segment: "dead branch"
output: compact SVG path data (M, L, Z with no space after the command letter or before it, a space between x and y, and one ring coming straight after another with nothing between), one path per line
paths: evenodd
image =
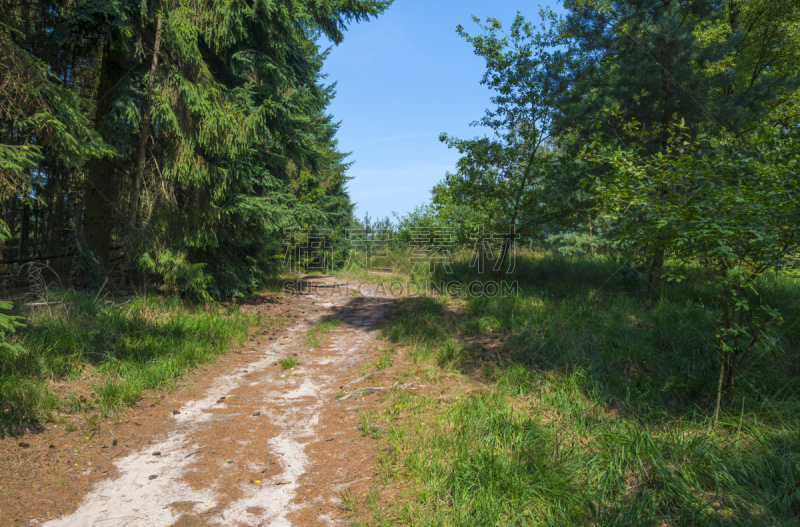
M370 387L358 389L336 400L341 401L360 396L366 395L373 392L390 390L395 388L402 389L412 389L426 387L424 385L412 382L401 385L396 384L390 387Z

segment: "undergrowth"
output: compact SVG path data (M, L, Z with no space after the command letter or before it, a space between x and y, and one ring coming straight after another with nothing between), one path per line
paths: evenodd
M723 415L717 428L712 429L713 398L718 365L713 350L714 295L695 274L684 283L670 285L655 308L646 309L641 278L602 258L576 259L541 253L518 258L512 279L520 286L516 296L411 298L403 301L402 312L383 328L388 339L406 347L413 362L463 379L457 385L471 387L449 398L433 398L400 389L390 392L388 412L402 423L385 436L391 444L377 465L387 485L398 483L409 491L386 511L375 513L374 523L426 525L643 525L662 526L799 525L800 515L800 326L798 322L800 282L787 277L766 277L759 282L760 298L781 311L786 322L769 328L761 345L751 354L734 387L727 388ZM465 282L477 278L466 262L456 262L446 279Z
M146 293L121 302L107 301L91 293L70 290L52 293L49 299L53 304L23 312L25 325L17 334L12 349L0 348L0 434L14 434L54 418L55 413L97 412L107 414L139 401L143 390L166 387L192 367L212 360L234 342L243 340L255 319L233 306L192 306L175 297L164 298ZM61 379L83 391L81 395L57 392L52 386Z

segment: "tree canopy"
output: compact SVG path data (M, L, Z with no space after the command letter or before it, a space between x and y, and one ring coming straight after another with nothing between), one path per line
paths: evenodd
M337 122L325 111L334 93L334 85L326 85L321 69L327 53L323 42L341 43L348 24L369 20L383 12L392 2L380 0L339 1L273 0L186 3L181 0L54 2L28 3L4 0L0 35L2 79L0 86L0 161L3 220L11 232L11 241L3 246L2 259L80 251L84 260L104 273L120 271L123 283L131 271L155 273L166 283L198 297L240 295L253 290L281 249L284 228L337 227L350 221L353 208L345 191L347 162L336 141Z

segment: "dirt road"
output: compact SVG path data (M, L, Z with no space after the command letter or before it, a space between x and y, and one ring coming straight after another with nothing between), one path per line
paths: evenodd
M44 523L29 523L51 527L95 526L134 527L216 525L239 526L339 525L348 521L342 506L342 494L372 478L374 441L358 430L358 412L366 403L357 399L337 400L336 395L354 390L359 383L347 385L363 375L365 358L377 347L376 328L395 302L388 296L374 294L375 288L365 283L344 283L328 276L309 279L310 289L291 298L297 319L258 349L253 349L235 370L224 372L212 381L201 396L172 411L169 419L149 438L146 446L113 460L116 470L91 488L78 509ZM326 316L343 321L314 348L306 342L305 332ZM284 370L278 361L293 355L303 364Z

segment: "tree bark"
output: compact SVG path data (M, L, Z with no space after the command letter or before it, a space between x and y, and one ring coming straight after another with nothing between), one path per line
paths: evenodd
M659 290L665 257L666 249L662 240L656 240L655 242L646 295L646 304L652 308L659 296ZM671 97L671 91L672 75L662 66L661 71L661 87L663 91L663 104L661 124L662 130L662 151L667 152L669 145L669 130L671 122L671 114L669 108L669 101ZM674 64L675 60L670 57L668 47L662 47L660 54L662 64ZM665 13L669 13L671 5L671 0L667 0L663 2ZM666 199L668 191L663 185L660 192L660 199Z
M496 280L499 281L500 280L510 247L513 242L514 232L514 223L512 222L509 227L509 233L504 241L501 253L500 258L499 264L496 273Z
M27 247L27 240L29 236L29 207L23 198L22 203L22 215L20 229L19 241L17 257L19 258L27 255L26 251Z
M7 211L9 204L9 198L4 198L0 204L0 222L1 222L7 225ZM4 254L6 241L0 238L0 260L2 260Z
M725 375L726 353L720 348L720 368L719 377L717 385L716 401L713 422L714 428L716 428L718 423L721 406L722 392Z
M729 20L728 19L732 34L735 33L739 30L739 17L740 11L738 3L736 0L728 0ZM731 84L725 88L725 95L730 98L735 92L735 84L733 78Z
M84 221L84 232L87 245L94 251L102 269L107 270L110 265L110 248L113 215L112 217L115 164L113 158L105 157L91 163L88 173L86 187L86 207ZM105 47L103 54L97 98L96 129L102 133L101 122L112 106L114 88L123 71L125 59L124 51Z
M725 350L727 333L730 328L731 322L731 302L730 291L727 285L722 285L721 306L722 310L720 324L718 331L720 335L718 338L718 343L720 366L719 378L717 387L715 411L713 424L716 429L721 408L722 393L726 370L726 364L729 353Z
M656 251L653 257L649 275L647 295L647 305L651 307L654 305L659 295L659 290L665 255L665 251L663 247Z
M140 141L135 178L133 186L130 206L128 228L126 243L126 254L131 254L132 238L136 228L138 214L140 193L144 173L146 154L146 146L149 135L151 116L152 95L156 70L157 69L160 44L160 38L162 23L161 6L160 2L156 27L154 45L146 97L144 103L144 111L140 128ZM127 280L127 268L123 269L119 285L124 285Z
M729 18L729 24L732 32L736 32L739 28L739 24L740 8L738 2L735 0L728 0Z
M53 252L58 244L57 237L62 219L58 214L58 204L61 199L61 172L57 166L50 172L45 190L46 199L48 200L46 219L43 223L43 238L42 249L46 251Z
M32 256L38 254L39 249L40 233L39 235L40 227L40 223L39 219L40 213L40 208L38 199L33 200L33 244L31 252Z
M18 199L15 193L11 198L7 219L7 223L10 236L7 246L7 252L9 256L13 255L13 250L17 245L16 233L17 205Z

